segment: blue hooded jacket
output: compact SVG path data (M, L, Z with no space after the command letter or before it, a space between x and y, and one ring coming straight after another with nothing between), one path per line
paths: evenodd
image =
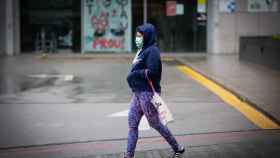
M145 70L147 69L149 78L152 82L156 92L160 93L161 91L160 81L161 81L162 66L160 56L160 51L158 47L156 45L156 34L155 27L151 24L144 24L138 27L137 28L137 32L141 32L142 33L144 37L144 41L142 49L137 58L137 62L132 65L132 68L130 72L127 77L127 80L129 85L133 92L135 92L152 91L145 74Z

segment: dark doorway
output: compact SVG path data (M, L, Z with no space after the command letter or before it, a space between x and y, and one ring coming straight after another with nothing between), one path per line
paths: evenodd
M166 9L168 1L156 0L147 0L148 4L148 9L147 7L148 13L148 21L156 26L158 34L158 43L161 50L165 52L206 52L206 21L205 17L201 22L201 16L197 11L197 0L183 0L171 1L183 6L183 14L176 15L172 16L168 16Z
M24 52L53 52L55 53L63 51L80 52L81 46L81 0L43 0L39 1L35 0L22 0L20 6L21 4L21 50Z

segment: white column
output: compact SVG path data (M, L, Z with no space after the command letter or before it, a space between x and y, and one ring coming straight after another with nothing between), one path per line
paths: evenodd
M207 52L217 54L215 53L219 53L219 16L219 0L210 0L208 1L207 12L207 18L208 16L207 25Z
M5 40L6 42L6 54L9 55L13 55L14 53L14 33L13 26L14 28L13 17L13 0L6 0L6 29L5 28L6 36Z
M20 51L20 20L19 0L5 0L6 2L6 7L5 28L6 36L5 34L6 49L5 51L7 55L15 55L19 53Z

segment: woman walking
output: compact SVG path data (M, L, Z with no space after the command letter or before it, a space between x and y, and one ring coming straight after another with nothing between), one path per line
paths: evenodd
M160 84L161 78L162 67L159 48L156 45L156 32L154 26L151 24L143 24L137 28L135 41L138 51L134 59L132 64L132 68L127 78L128 83L133 93L133 96L131 101L128 119L129 129L128 135L127 150L125 154L125 158L133 158L138 138L138 126L141 119L144 114L148 121L150 126L159 132L165 139L169 144L172 148L174 152L173 158L181 157L185 150L184 147L179 145L176 140L167 127L162 124L159 119L157 110L151 102L153 96L153 92L148 82L147 77L151 80L157 93L161 93L161 88Z

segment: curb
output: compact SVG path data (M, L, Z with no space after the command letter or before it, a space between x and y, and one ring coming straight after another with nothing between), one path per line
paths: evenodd
M242 95L236 91L234 89L230 88L224 84L221 83L217 80L219 79L215 79L204 73L198 70L189 64L188 64L184 61L175 57L174 60L175 60L182 65L186 66L193 70L195 72L206 78L219 86L223 88L231 93L239 99L245 103L246 103L257 111L264 115L272 121L279 126L280 126L280 120L278 120L273 116L260 107L259 105L246 97L247 96Z

